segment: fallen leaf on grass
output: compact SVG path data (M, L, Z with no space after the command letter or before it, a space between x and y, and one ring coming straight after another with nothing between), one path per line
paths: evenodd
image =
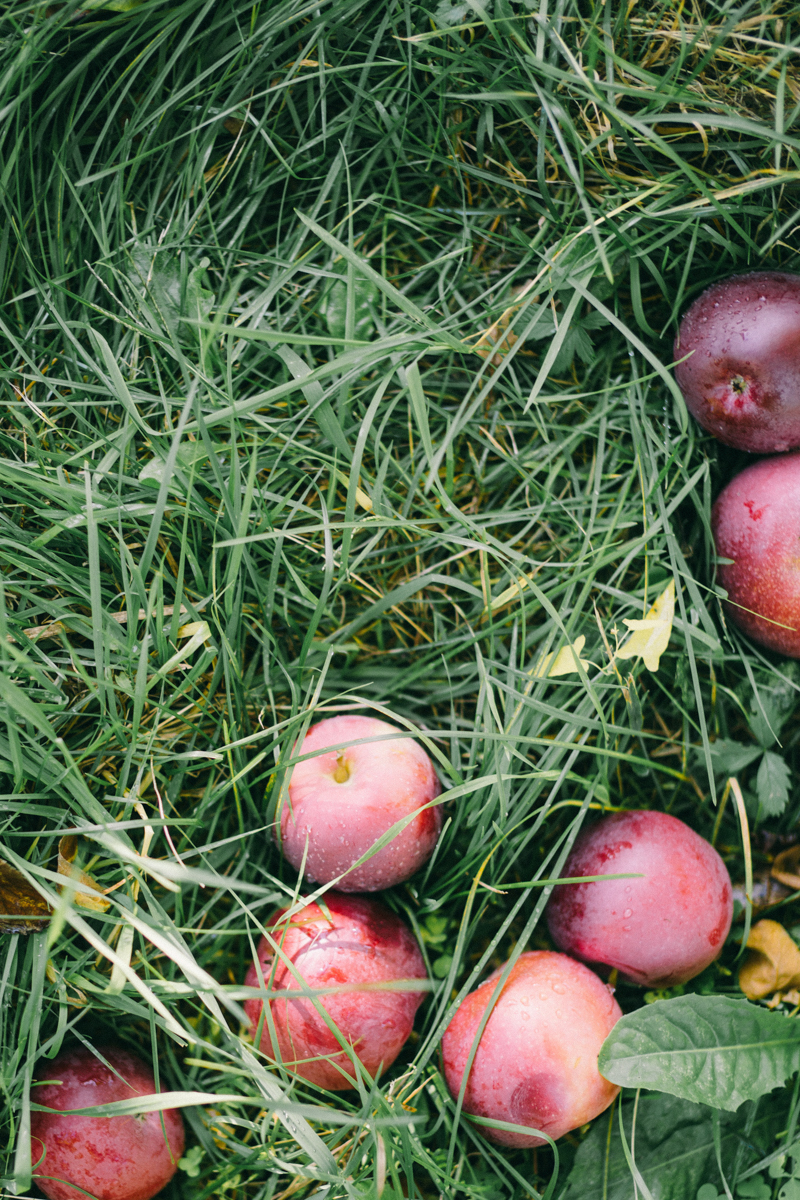
M673 625L675 605L675 584L672 580L666 589L657 598L644 619L640 620L624 619L624 623L631 632L631 636L616 653L615 658L621 660L641 656L647 668L654 672L658 670L660 658L667 648Z
M771 869L772 877L792 891L800 890L800 843L783 851L776 856Z
M20 933L27 934L40 931L47 926L51 910L48 904L31 885L22 873L8 863L0 860L0 933Z
M758 1000L800 986L800 950L783 926L776 921L764 919L754 924L747 942L748 954L739 972L739 986L749 1000Z
M590 661L580 658L586 639L582 634L571 644L545 656L536 666L533 672L534 677L556 677L579 671L578 660L585 671L591 665Z
M58 873L74 880L85 888L90 889L98 895L87 895L85 891L75 889L74 902L79 906L94 911L106 911L110 905L98 884L75 864L78 846L77 837L73 835L68 835L60 838L58 852Z

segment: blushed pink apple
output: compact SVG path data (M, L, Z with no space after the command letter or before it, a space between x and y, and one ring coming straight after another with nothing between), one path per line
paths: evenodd
M94 1107L157 1093L152 1071L136 1055L117 1047L98 1048L113 1070L103 1065L91 1051L82 1046L61 1052L53 1061L40 1064L39 1075L43 1082L32 1090L32 1098L37 1104L61 1111L57 1113L33 1112L30 1120L35 1183L49 1200L86 1200L87 1194L100 1200L149 1200L163 1189L175 1173L184 1150L184 1128L180 1110L172 1109L135 1116L96 1117L69 1113L63 1110Z
M603 1042L622 1013L609 988L589 969L565 955L549 951L535 951L521 954L490 1014L475 1055L464 1096L464 1111L469 1114L529 1127L555 1139L593 1119L607 1108L620 1089L600 1076L596 1062ZM444 1075L453 1097L459 1096L468 1058L480 1023L496 985L499 969L463 1001L444 1034L442 1045ZM545 1145L544 1137L478 1127L482 1133L502 1145L519 1148Z
M283 853L295 869L300 869L306 850L305 878L324 884L336 880L341 891L366 892L384 889L408 879L427 861L433 851L441 829L442 818L439 807L425 807L440 794L440 785L428 755L415 741L387 722L362 715L343 715L324 720L312 727L294 755L315 754L293 767L287 800L280 815L280 842ZM397 822L406 817L413 818L392 840L356 869L349 869Z
M643 877L555 886L546 913L551 934L558 948L586 962L610 966L640 985L658 988L684 983L700 973L719 955L732 921L732 890L728 872L720 856L711 845L676 817L656 811L634 811L610 814L580 834L563 868L563 877L636 874Z
M712 511L712 527L718 558L734 560L717 568L717 580L728 593L726 610L733 621L747 634L762 645L790 657L800 658L800 454L794 454L762 460L746 468L729 483L718 498Z
M800 447L800 275L776 271L761 271L733 276L711 286L696 299L682 319L674 347L675 360L691 355L676 367L676 378L690 412L705 429L730 446L762 455Z
M406 924L379 902L371 897L344 895L331 890L320 904L309 904L286 923L283 909L272 918L269 931L281 954L263 937L258 949L259 965L252 964L245 979L246 987L260 987L259 975L270 993L299 990L305 985L318 989L353 985L353 989L318 995L318 1001L373 1078L393 1062L411 1033L415 1014L424 997L424 991L358 990L358 985L374 985L426 978L424 961L418 945ZM355 1071L350 1054L344 1050L310 997L267 1000L271 1012L263 1017L260 1047L271 1058L279 1059L290 1071L330 1091L353 1088ZM263 1001L253 998L244 1004L254 1034L263 1013ZM290 961L301 979L297 979L285 960Z

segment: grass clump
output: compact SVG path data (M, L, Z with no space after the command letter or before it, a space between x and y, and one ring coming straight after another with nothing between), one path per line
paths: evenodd
M754 759L738 770L752 831L756 877L797 826L798 676L727 627L715 591L709 505L745 456L719 446L688 421L669 368L676 320L702 287L739 269L795 266L800 94L796 17L789 5L541 3L367 5L361 1L2 5L0 557L0 810L3 856L51 898L57 913L46 932L0 940L4 1185L9 1195L29 1188L28 1088L36 1059L53 1057L65 1037L120 1038L156 1060L160 1087L218 1097L187 1110L190 1149L165 1197L446 1196L628 1196L632 1183L606 1153L608 1118L563 1140L558 1175L551 1151L500 1153L455 1114L438 1068L438 1043L456 1001L513 951L547 945L540 880L555 877L588 810L611 806L664 808L716 842L736 883L746 876L736 807L718 805L730 767L719 744L768 749L785 763L786 794L764 800ZM318 714L355 708L413 723L424 732L450 797L442 845L428 870L386 897L418 932L435 980L412 1042L384 1080L334 1098L265 1063L243 1035L241 984L266 917L299 889L271 842L271 820L295 739ZM719 1181L715 1138L729 1184L793 1138L799 1097L791 1090L712 1130L708 1112L660 1110L637 1140L641 1163L658 1163L667 1197ZM611 669L609 655L673 578L678 588L673 637L655 673L636 659ZM57 892L57 841L76 832L81 866L109 893L107 912L87 912ZM589 668L559 680L536 675L540 659L583 635ZM732 943L701 987L738 996ZM669 1138L699 1147L682 1176ZM642 994L621 987L622 1007L638 1007Z

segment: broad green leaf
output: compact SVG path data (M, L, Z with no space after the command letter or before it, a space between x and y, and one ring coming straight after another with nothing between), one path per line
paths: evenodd
M187 474L191 471L192 465L207 457L207 451L202 442L184 442L178 447L175 466ZM139 482L151 481L159 486L164 478L166 467L166 459L155 453L139 473Z
M780 733L784 725L795 709L800 697L798 693L798 678L800 674L800 665L796 661L783 664L764 678L761 686L751 700L749 722L753 734L764 749L771 747Z
M664 591L659 595L643 620L623 619L632 634L615 655L616 659L623 660L638 656L642 657L647 668L651 671L657 671L661 656L667 648L671 634L675 608L675 585L673 579Z
M736 775L742 770L756 760L762 753L762 747L740 743L731 739L718 739L709 746L713 765L717 773L727 776Z
M158 315L174 336L182 340L196 343L199 337L197 323L208 319L214 304L214 294L202 284L210 259L204 258L184 275L179 256L173 256L165 249L138 244L131 253L133 264L130 276L138 288L144 287Z
M736 1189L737 1195L741 1200L771 1200L772 1194L772 1190L761 1176L756 1175L740 1183Z
M746 1100L754 1099L780 1086L800 1068L800 1022L742 1000L694 994L657 1002L622 1017L604 1043L598 1059L599 1070L610 1081L626 1087L643 1088L666 1092L682 1099L734 1112Z
M765 816L776 816L783 812L789 797L790 770L782 757L772 751L765 751L757 773L756 791Z
M713 1185L720 1194L723 1190L715 1155L712 1115L705 1106L687 1103L667 1095L642 1093L638 1105L635 1130L634 1150L636 1166L656 1200L695 1200L701 1187ZM611 1122L607 1113L597 1118L578 1150L564 1190L557 1194L560 1200L636 1200L634 1184L621 1144L615 1105ZM774 1136L783 1129L788 1101L782 1098L780 1103L766 1102L758 1109L745 1143L742 1136L753 1113L749 1103L736 1114L723 1113L720 1118L721 1158L726 1166L732 1162L740 1145L747 1147L740 1169L756 1162L762 1155L759 1148L774 1145ZM623 1103L623 1123L629 1148L632 1140L633 1100Z

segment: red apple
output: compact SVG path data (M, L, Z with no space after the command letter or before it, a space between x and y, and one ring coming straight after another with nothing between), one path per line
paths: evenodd
M321 721L310 729L301 746L295 745L295 755L317 753L293 767L287 801L280 815L280 844L284 854L295 869L300 869L308 846L305 862L305 878L321 883L336 881L341 891L366 892L384 889L408 879L425 863L433 852L441 827L441 809L424 807L440 794L440 785L428 756L418 744L389 723L367 716L343 715ZM399 820L417 813L411 821L386 845L355 870L348 869Z
M729 875L721 858L710 844L677 818L657 811L632 811L608 815L580 834L563 869L564 877L635 873L643 877L555 886L547 911L550 932L558 948L586 962L609 965L637 984L657 988L684 983L700 973L719 955L732 921L732 891Z
M35 1182L49 1200L86 1200L87 1194L100 1200L149 1200L164 1188L175 1173L184 1149L184 1128L180 1111L172 1109L135 1116L96 1117L70 1114L64 1110L94 1107L156 1093L155 1079L149 1067L130 1051L114 1047L101 1047L99 1051L113 1069L105 1066L84 1046L62 1052L50 1063L43 1063L39 1073L44 1081L32 1090L33 1102L60 1111L56 1114L34 1111L30 1119Z
M726 611L741 629L760 644L792 658L800 656L800 455L794 454L766 459L749 466L732 480L718 497L712 512L712 527L718 557L734 561L718 566L717 580L727 591Z
M696 299L682 319L674 347L675 360L691 356L676 367L676 378L690 412L705 429L730 446L760 454L789 450L800 446L800 275L774 271L760 271L731 277L711 286Z
M258 951L259 965L252 964L244 981L247 987L260 987L260 978L271 993L308 987L322 989L353 984L353 989L320 995L318 999L369 1074L374 1077L393 1062L411 1033L415 1014L425 995L422 991L358 990L358 986L427 978L421 951L408 927L379 901L366 897L329 892L319 904L309 904L287 922L282 909L270 922L269 933L282 950L279 956L269 941L262 938ZM280 1061L295 1074L329 1090L345 1090L354 1086L355 1071L350 1053L345 1052L312 1000L304 998L268 1000L270 1012L263 1019L260 1045L265 1054ZM254 1034L262 1016L263 1002L255 998L244 1003ZM286 965L286 958L292 963L295 973Z
M620 1089L600 1076L596 1061L603 1042L622 1013L609 988L591 970L563 954L547 951L524 952L513 968L482 1033L464 1094L464 1111L469 1114L529 1127L546 1134L553 1140L591 1120L608 1107ZM499 969L462 1002L446 1031L442 1043L444 1073L450 1092L458 1097L477 1030L496 985ZM545 1145L543 1137L479 1127L482 1133L502 1145L519 1148Z

